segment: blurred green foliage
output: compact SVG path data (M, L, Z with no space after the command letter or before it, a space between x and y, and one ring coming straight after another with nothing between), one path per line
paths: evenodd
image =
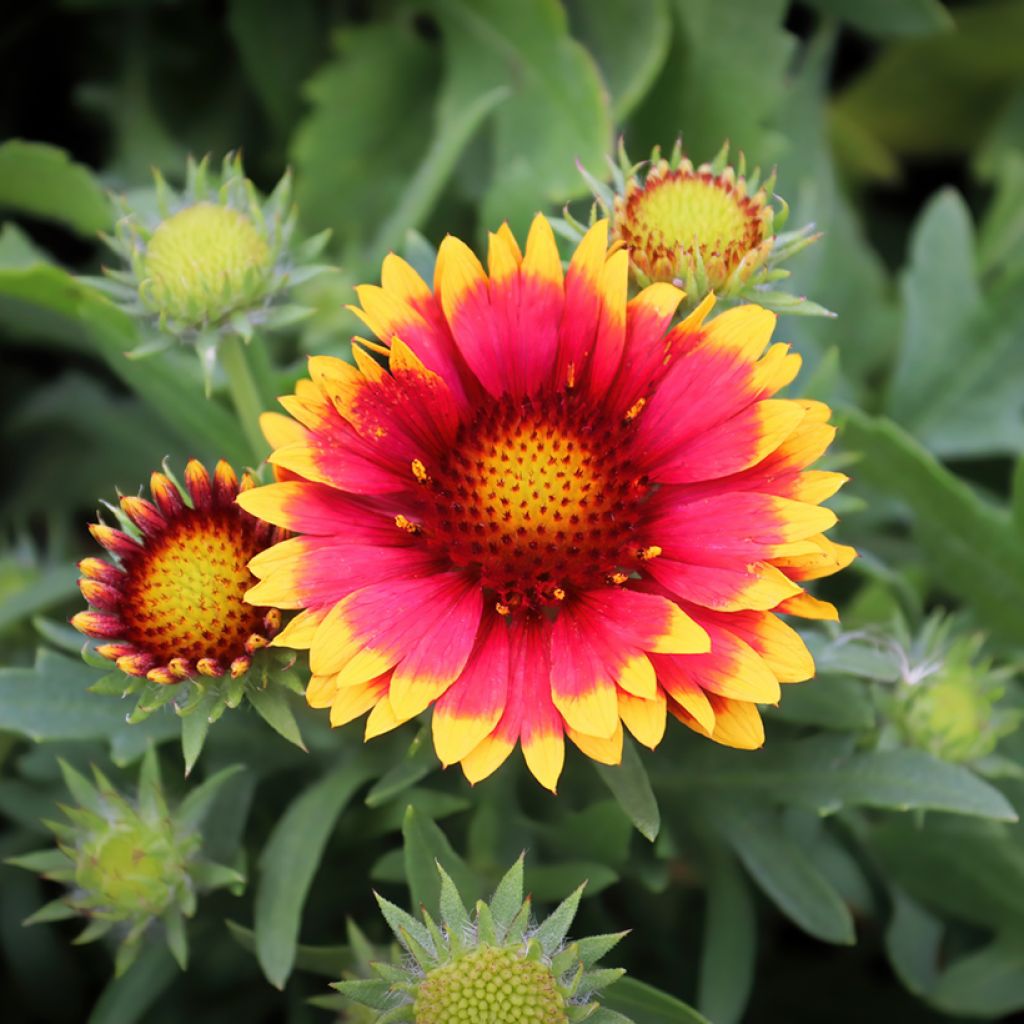
M136 490L164 456L246 461L247 445L219 378L208 401L198 366L180 350L129 361L143 331L89 283L106 257L95 236L114 227L108 187L145 201L151 166L175 180L187 155L243 149L249 174L268 187L291 165L306 233L331 227L338 272L302 288L314 316L267 346L267 387L283 394L311 352L340 353L359 323L343 308L390 248L425 264L445 231L478 241L506 219L519 231L535 210L588 209L576 162L599 169L620 132L635 154L681 135L694 160L709 159L726 138L753 163L776 166L796 223L815 221L825 239L794 262L794 287L839 313L837 321L783 319L777 332L805 356L798 391L833 403L845 428L832 461L855 477L835 506L861 561L824 593L842 609L845 631L809 628L821 678L791 690L770 717L767 750L755 755L720 749L676 728L655 755L631 751L617 770L572 759L557 803L511 766L473 791L451 773L441 775L426 738L407 729L364 750L355 731L332 736L320 716L295 708L309 754L276 740L254 714L227 715L211 733L196 772L200 780L237 761L248 767L210 815L204 838L209 854L249 875L247 892L209 897L189 929L194 954L184 976L157 942L116 982L102 947L74 948L61 922L23 930L20 921L57 894L53 886L0 865L3 1020L108 1023L242 1020L299 1023L330 1019L309 1001L364 956L351 917L382 943L369 884L403 903L424 897L437 858L467 896L487 893L525 845L528 890L552 904L587 877L582 931L634 930L618 951L632 978L609 991L609 1005L645 1024L694 1021L733 1022L994 1019L1024 1011L1024 735L1011 734L987 757L954 765L891 738L885 697L908 682L911 644L934 607L958 608L961 626L989 635L988 653L1011 670L1024 659L1024 62L1022 0L941 3L937 0L379 0L46 0L5 13L0 70L8 100L0 114L0 262L0 434L9 453L0 510L0 856L38 848L62 788L56 757L82 768L94 761L123 783L149 742L159 744L165 777L185 790L171 713L128 726L120 698L87 692L103 673L82 664L63 620L77 608L72 561L88 551L84 526L98 498ZM1021 686L1011 672L1003 705L1021 707Z

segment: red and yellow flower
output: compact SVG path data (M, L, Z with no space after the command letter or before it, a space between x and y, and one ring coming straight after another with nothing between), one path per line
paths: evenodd
M807 470L833 439L824 404L772 397L797 374L800 358L781 343L768 346L775 315L757 306L740 307L708 320L713 298L671 328L684 293L670 283L655 283L628 302L629 253L609 245L605 221L591 227L564 271L550 226L538 215L522 252L507 226L490 237L487 272L465 244L449 236L439 249L433 290L398 256L385 258L381 286L360 287L358 312L378 340L354 340L355 365L325 356L310 359L310 377L281 402L292 418L268 413L264 420L280 482L241 493L238 501L248 512L297 534L254 558L249 567L261 581L247 596L256 605L300 610L273 643L311 651L307 699L340 726L369 711L365 735L372 738L433 707L433 737L439 758L477 781L492 773L519 743L532 774L553 790L563 765L565 735L595 760L615 764L621 757L623 726L650 748L661 742L668 712L710 738L736 747L758 747L764 738L756 704L779 700L779 683L808 679L815 669L805 645L777 612L835 618L835 608L806 594L802 582L838 571L855 553L823 537L836 515L819 505L846 480L841 474Z
M229 464L219 461L212 479L203 464L193 460L186 465L183 490L162 472L151 474L152 502L142 497L122 496L119 512L126 531L99 522L90 526L91 535L113 556L110 560L92 557L81 560L79 587L92 608L74 615L70 623L82 633L102 641L95 651L114 662L123 673L171 685L195 676L219 677L229 673L236 679L248 671L254 651L267 645L280 627L280 611L252 606L243 597L255 581L246 564L284 534L249 515L235 504L236 496L254 486L252 477L245 473L240 482Z

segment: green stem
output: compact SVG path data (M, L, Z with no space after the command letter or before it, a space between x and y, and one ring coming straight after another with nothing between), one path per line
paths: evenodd
M248 360L245 342L235 334L222 340L219 353L221 365L226 375L229 392L256 461L261 461L269 453L269 447L260 430L259 417L264 410L264 404Z

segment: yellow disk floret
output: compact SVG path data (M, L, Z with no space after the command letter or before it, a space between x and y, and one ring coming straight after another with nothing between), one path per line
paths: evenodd
M159 225L149 240L144 257L144 279L139 289L144 302L159 314L176 320L195 323L212 321L239 307L247 305L273 269L273 255L262 233L250 218L235 208L209 202L199 202L172 215Z
M687 161L673 169L663 160L653 168L642 185L631 181L625 195L616 202L616 231L629 250L634 267L649 280L683 281L698 271L705 273L709 287L716 290L727 284L734 274L744 280L765 261L770 251L772 211L762 190L748 196L744 179L736 177L731 167L717 175L704 168L695 169Z
M428 973L417 991L414 1010L414 1024L566 1024L567 1018L564 999L549 968L540 961L523 958L516 949L484 946Z

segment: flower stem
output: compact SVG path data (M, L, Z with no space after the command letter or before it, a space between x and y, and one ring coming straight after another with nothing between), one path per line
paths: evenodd
M257 383L248 361L245 344L239 336L231 335L222 341L219 353L221 365L226 375L229 392L256 461L260 461L268 454L269 446L263 437L259 425L259 416L265 409Z

